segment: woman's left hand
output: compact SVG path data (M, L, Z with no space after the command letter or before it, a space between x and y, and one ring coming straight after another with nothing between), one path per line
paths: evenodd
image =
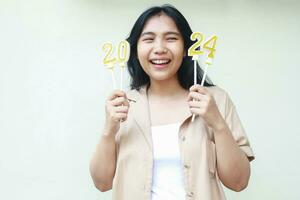
M208 91L205 87L202 86L197 84L198 85L193 85L190 89L190 91L188 97L188 102L190 109L191 113L201 116L205 121L212 129L217 130L222 129L225 125L226 127L226 123L225 121L221 115L215 101L213 97Z

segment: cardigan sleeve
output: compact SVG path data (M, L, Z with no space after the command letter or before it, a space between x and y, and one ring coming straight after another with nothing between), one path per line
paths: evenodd
M254 160L255 157L250 145L248 138L243 127L240 119L237 112L234 104L229 96L227 92L226 91L225 98L225 120L235 140L241 149L247 156L249 160L250 161Z

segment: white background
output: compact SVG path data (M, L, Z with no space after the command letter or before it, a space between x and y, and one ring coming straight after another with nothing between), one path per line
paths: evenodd
M54 200L110 199L111 192L101 193L94 187L89 174L89 160L101 133L104 117L104 101L112 89L110 74L101 64L101 44L109 40L115 43L127 37L132 26L139 14L152 5L161 5L162 1L131 0L127 1L97 0L29 0L25 1L9 0L0 0L0 199L11 200ZM251 200L255 199L290 200L298 200L300 196L298 187L300 162L298 152L300 152L299 110L300 62L299 42L300 28L300 3L294 1L274 0L233 0L181 1L169 1L184 14L194 31L201 31L207 37L213 34L219 35L215 63L208 73L214 83L228 91L238 110L256 156L256 160L251 163L252 175L248 188L239 193L226 190L228 199L236 199ZM128 75L125 82L128 86Z

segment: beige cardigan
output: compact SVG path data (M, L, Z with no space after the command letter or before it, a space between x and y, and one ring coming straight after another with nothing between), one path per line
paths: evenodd
M113 200L151 200L152 175L153 165L153 157L150 119L149 114L146 87L142 87L140 91L132 90L127 93L127 97L137 102L131 101L127 120L122 124L119 131L116 136L117 150L117 164L112 189ZM214 139L212 131L205 123L201 117L197 116L193 122L191 122L191 113L182 113L186 118L181 124L178 136L181 157L185 182L186 200L224 200L225 198L221 183L216 170L216 153ZM249 160L253 160L254 156L243 128L235 108L227 93L219 87L216 86L212 87L206 87L213 96L215 100L220 112L226 121L237 143L244 152L248 156Z

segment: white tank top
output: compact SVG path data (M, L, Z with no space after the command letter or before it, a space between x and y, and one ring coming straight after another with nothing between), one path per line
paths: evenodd
M180 156L178 140L178 135L180 124L180 123L156 126L151 126L152 132L153 147L154 159L153 178L151 194L153 200L184 200L185 198L184 179L183 181L182 166Z

